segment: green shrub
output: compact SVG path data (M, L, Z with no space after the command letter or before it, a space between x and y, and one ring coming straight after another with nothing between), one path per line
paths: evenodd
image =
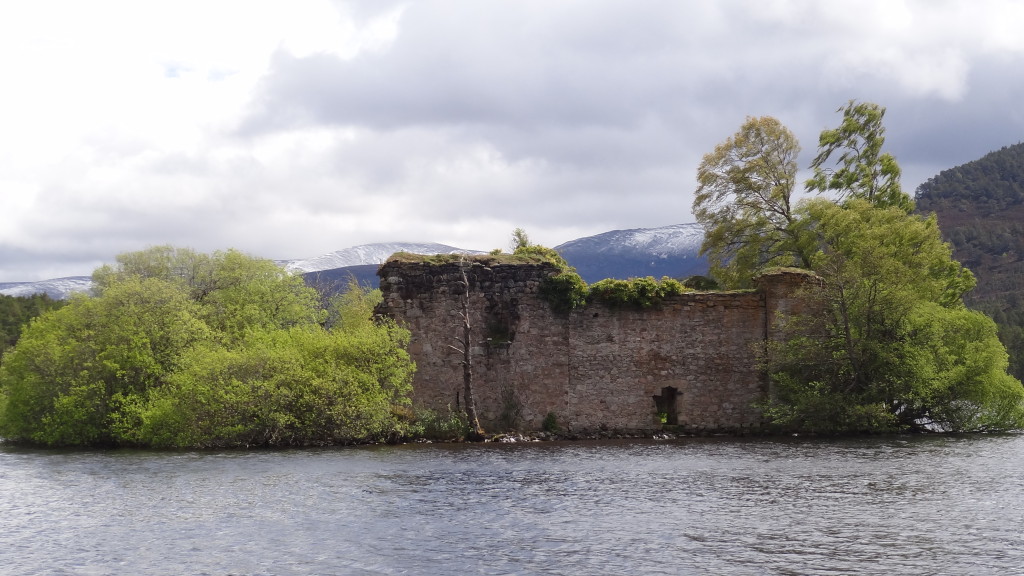
M517 247L512 255L528 260L543 262L548 262L556 265L563 270L570 270L575 271L561 255L554 249L539 245L528 245Z
M539 293L550 305L557 312L566 312L581 307L586 303L587 295L587 284L575 271L567 271L555 276L549 277L543 280L540 286Z
M401 435L407 423L396 420L393 408L408 405L414 365L407 352L410 333L391 321L375 321L371 314L380 292L351 292L337 299L330 330L323 326L328 316L314 291L272 263L233 252L204 256L185 250L160 247L119 257L119 267L105 266L96 272L97 296L76 295L64 307L39 316L25 328L14 348L6 351L0 364L0 435L9 440L53 446L123 445L161 447L295 446L375 441Z
M556 413L552 411L547 413L542 423L542 428L545 432L552 433L557 433L561 431L561 428L558 422Z
M464 413L460 411L452 411L450 404L444 412L427 409L417 410L413 433L425 439L435 441L462 441L468 436L470 429L468 421Z
M686 288L703 291L719 290L720 286L717 281L709 277L701 275L694 275L683 280L682 285Z
M630 307L648 308L659 305L666 297L675 296L683 293L687 289L678 281L664 276L660 282L649 276L644 278L633 278L628 280L610 279L601 280L590 287L588 300L592 302L601 302L614 307Z

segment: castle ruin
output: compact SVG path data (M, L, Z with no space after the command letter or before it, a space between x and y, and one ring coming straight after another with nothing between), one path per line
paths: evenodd
M383 301L378 310L411 330L410 353L417 365L413 386L413 405L436 410L456 409L462 400L462 355L451 347L460 334L464 270L470 283L468 309L475 336L472 349L475 400L481 421L487 430L539 430L550 413L563 428L578 431L602 429L650 431L669 423L686 432L755 432L763 422L757 403L767 395L767 376L757 367L759 355L776 333L781 318L802 306L798 293L809 277L797 271L780 271L760 276L755 290L728 292L690 292L666 298L660 305L644 309L592 303L569 312L555 312L538 291L544 279L560 271L552 264L501 264L479 259L439 264L391 259L378 270Z

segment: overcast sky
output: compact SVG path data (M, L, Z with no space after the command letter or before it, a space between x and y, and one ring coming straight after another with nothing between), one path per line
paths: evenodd
M853 98L886 106L887 148L903 166L905 191L943 170L1024 139L1024 3L1015 0L683 1L381 1L41 1L0 3L0 283L87 274L119 253L165 243L207 251L231 248L274 259L311 257L360 244L387 241L433 241L471 249L507 248L512 229L522 226L533 241L550 246L604 231L690 222L695 173L702 155L736 131L747 116L774 115L802 141L804 167L814 154L820 130L839 125L837 109Z

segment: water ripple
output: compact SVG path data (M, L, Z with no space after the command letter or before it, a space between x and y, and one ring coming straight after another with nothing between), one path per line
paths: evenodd
M128 573L237 575L344 574L369 575L416 574L1007 574L1024 566L1024 495L1024 436L937 438L879 438L855 440L700 440L514 445L425 445L267 452L169 453L138 451L94 452L43 452L0 445L0 564L13 574L103 575Z

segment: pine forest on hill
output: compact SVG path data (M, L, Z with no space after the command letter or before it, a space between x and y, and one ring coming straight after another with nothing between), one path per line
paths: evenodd
M1019 143L988 154L979 159L944 171L925 182L916 191L917 210L923 213L935 212L944 237L953 247L954 257L973 272L977 279L977 287L964 298L967 305L988 314L999 324L1000 336L1010 355L1010 372L1019 379L1024 379L1024 143Z

